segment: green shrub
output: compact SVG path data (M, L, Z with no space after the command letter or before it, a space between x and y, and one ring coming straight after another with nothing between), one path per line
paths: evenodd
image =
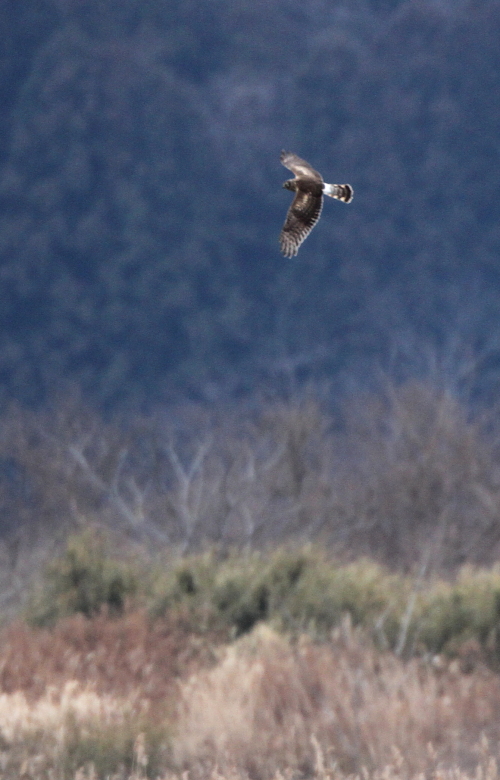
M344 613L349 612L354 622L371 629L382 613L386 613L386 627L391 626L392 639L396 635L409 583L401 577L389 573L380 566L367 560L342 567L313 545L297 549L280 548L266 553L234 553L218 558L214 552L185 559L157 583L152 613L157 616L173 609L180 609L199 625L224 628L234 637L250 631L258 621L269 621L279 630L294 634L308 632L323 638L337 625Z
M297 562L300 567L300 574L286 590L281 589L274 593L272 615L276 627L286 631L307 632L319 638L328 636L333 628L338 625L344 613L349 613L354 625L362 625L372 633L381 616L385 616L385 632L390 626L392 639L395 632L394 627L399 624L409 586L404 577L391 574L382 567L366 559L347 565L341 565L316 548L306 548ZM280 568L282 564L279 554L277 559L271 560L269 576L274 581L276 562Z
M427 651L454 654L465 641L472 639L477 641L490 661L497 665L500 661L500 569L497 565L487 571L464 566L453 583L441 582L435 584L422 593L419 608L419 613L416 617L414 630L418 633L418 641Z
M47 566L41 587L35 595L28 609L28 615L31 623L39 626L52 624L60 618L77 613L90 617L106 608L111 616L122 614L128 601L138 592L138 573L131 563L122 561L109 555L109 543L105 536L94 528L89 528L80 533L69 537L64 552Z
M165 577L155 596L155 615L181 606L196 627L218 627L226 630L229 636L238 636L247 632L259 621L268 621L278 630L295 635L306 632L318 639L326 638L347 612L354 624L361 626L383 647L395 649L400 641L406 613L409 609L409 623L404 645L405 653L458 653L463 642L472 638L479 643L492 663L500 663L500 569L476 570L464 567L453 582L431 581L418 588L412 578L391 572L366 558L343 566L313 545L297 549L280 548L264 553L233 553L220 558L213 552L185 559Z
M318 640L327 638L345 614L349 614L353 624L361 627L386 649L403 648L405 653L458 653L465 642L474 639L491 665L500 666L500 566L485 571L464 567L453 581L430 581L417 587L412 578L394 573L367 559L341 565L317 547L309 545L294 549L281 547L264 552L233 551L222 554L216 550L146 566L145 562L119 560L111 553L109 541L95 529L89 529L69 538L64 552L47 567L42 587L31 603L29 618L35 625L50 625L60 618L79 612L89 617L105 609L111 616L121 614L129 602L149 604L152 619L177 613L187 629L199 634L214 630L230 639L245 634L261 621L269 622L275 629L296 636L306 632Z

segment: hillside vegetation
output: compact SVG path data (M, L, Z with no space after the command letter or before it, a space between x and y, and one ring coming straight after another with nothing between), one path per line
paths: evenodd
M3 306L0 312L0 398L37 402L66 380L78 382L87 397L107 408L174 398L223 399L252 395L257 387L288 388L290 383L329 377L345 390L378 367L419 370L432 349L459 383L469 375L470 360L476 363L475 392L491 398L497 396L499 315L498 146L500 49L500 6L497 0L367 0L363 2L279 0L264 6L251 0L149 0L63 0L27 0L0 7L0 96L5 110L0 113L0 256ZM277 240L290 199L280 186L287 174L278 161L283 146L306 158L328 179L351 182L356 193L351 207L327 202L321 222L302 249L298 262L283 261Z

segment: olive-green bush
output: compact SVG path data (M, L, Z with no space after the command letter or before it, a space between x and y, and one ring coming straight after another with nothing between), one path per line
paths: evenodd
M43 582L31 600L27 616L35 625L49 625L63 617L78 612L89 618L105 609L110 617L122 614L127 606L147 608L153 620L176 613L193 632L218 631L229 638L235 638L249 631L260 621L268 622L277 630L296 637L306 633L318 640L327 640L346 614L384 649L392 649L406 655L444 653L455 656L467 642L474 641L485 659L494 666L500 664L500 566L487 569L462 568L452 581L432 580L422 583L408 576L390 571L368 559L343 564L315 546L281 547L266 551L220 551L215 549L195 555L148 562L138 556L124 558L111 552L110 543L102 533L89 529L69 538L65 550L47 567Z
M121 560L110 554L110 544L103 532L90 527L79 534L72 535L68 538L65 549L61 555L50 562L46 568L42 587L38 588L29 602L28 611L30 622L40 626L52 624L63 617L77 613L90 617L105 609L112 615L123 614L127 601L135 596L138 590L139 567L128 561Z

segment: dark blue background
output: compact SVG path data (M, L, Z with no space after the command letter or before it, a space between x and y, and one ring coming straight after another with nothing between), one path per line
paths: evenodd
M0 377L3 397L36 402L70 379L98 403L109 406L172 398L225 399L324 377L342 389L366 384L379 368L397 375L438 370L460 391L487 398L496 395L500 344L499 208L500 78L500 2L429 1L279 0L271 4L260 0L85 0L7 0L1 5L0 152ZM277 239L291 196L280 188L288 173L278 164L281 147L307 158L330 181L352 183L356 197L349 207L328 200L318 226L292 262L281 257Z

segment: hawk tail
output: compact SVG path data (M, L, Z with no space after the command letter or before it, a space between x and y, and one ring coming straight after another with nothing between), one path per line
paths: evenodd
M352 186L348 184L344 184L340 185L336 184L326 184L326 182L323 186L323 193L328 196L342 201L346 203L350 203L352 201L354 193Z

